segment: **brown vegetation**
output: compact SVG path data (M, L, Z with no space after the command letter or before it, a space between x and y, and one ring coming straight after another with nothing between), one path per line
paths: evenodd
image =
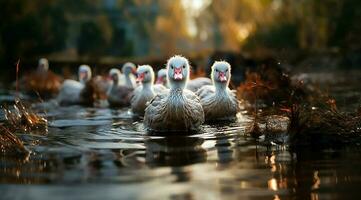
M41 134L46 134L47 124L47 120L43 117L40 116L30 109L25 106L20 100L16 100L14 106L13 104L13 109L10 109L6 107L3 110L5 114L5 118L6 120L4 124L4 125L9 131L13 132L17 131L24 132L37 131L38 129Z
M2 125L0 125L0 150L2 154L14 154L12 153L19 154L24 154L28 153L28 151L24 146L22 141L13 133L8 129Z
M284 131L291 135L291 145L336 145L348 143L359 139L361 132L361 122L360 109L354 113L343 113L337 109L336 100L332 98L328 95L317 90L308 90L302 82L292 83L288 76L278 69L269 67L267 70L263 69L258 72L250 72L246 73L246 81L237 88L238 93L238 97L243 99L250 103L246 108L254 115L254 121L248 129L248 133L255 137L265 134L272 134L281 130L265 129L260 128L260 125L266 124L270 117L276 118L284 116L288 118L288 128Z

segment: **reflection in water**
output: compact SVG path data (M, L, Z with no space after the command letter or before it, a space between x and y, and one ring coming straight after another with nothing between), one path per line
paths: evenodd
M231 143L228 137L224 135L220 135L222 136L218 136L216 141L215 143L215 147L217 150L218 159L219 167L225 166L231 162L233 161L233 151Z
M319 189L320 184L321 182L319 177L318 176L318 171L315 171L313 177L314 180L313 181L312 189L315 190L315 189Z
M61 151L54 149L53 150L49 149L47 153L42 152L42 155L35 153L33 153L27 157L0 156L0 183L11 183L34 184L41 184L55 182L60 182L65 181L63 175L68 170L67 166L70 166L80 162L81 155L73 152Z
M171 167L184 166L207 161L206 160L206 151L201 146L204 140L205 139L195 137L173 136L157 139L145 139L146 155L146 161L147 165L154 167L161 166L173 166Z
M274 191L277 191L278 190L278 186L277 181L275 178L273 178L269 180L268 183L268 188Z

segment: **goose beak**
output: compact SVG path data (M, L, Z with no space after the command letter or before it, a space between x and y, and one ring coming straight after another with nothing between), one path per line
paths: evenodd
M219 72L218 78L220 81L221 82L226 82L227 80L227 76L226 78L225 72Z
M79 79L81 80L85 80L87 77L87 73L83 71L82 70L79 74Z
M163 77L158 77L156 81L156 84L163 84L164 82Z
M104 78L108 81L112 81L113 79L114 78L110 75L109 75Z
M135 75L137 75L137 70L133 68L132 68L131 72Z
M143 81L144 77L144 73L139 73L141 74L138 74L136 81L138 83Z
M183 79L182 68L174 68L174 80L182 80Z

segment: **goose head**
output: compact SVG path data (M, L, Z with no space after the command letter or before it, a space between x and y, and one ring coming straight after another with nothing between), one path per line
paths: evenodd
M119 69L113 68L109 71L109 76L112 81L113 81L113 85L118 85L120 76L121 76L121 73Z
M130 62L128 62L124 64L122 68L122 72L125 76L129 76L131 74L136 74L136 65Z
M149 65L142 65L138 67L137 72L137 82L141 82L143 85L148 84L152 84L154 81L154 73L153 68Z
M45 58L41 58L40 60L39 58L37 71L43 73L43 72L47 72L49 68L49 64L47 59Z
M184 57L177 55L170 58L167 63L167 80L170 85L171 89L184 89L186 85L189 78L189 69L190 71L189 61Z
M156 84L160 84L164 85L168 84L166 83L167 81L167 70L165 69L160 69L157 74L157 79Z
M213 64L212 68L212 72L211 76L213 83L216 88L227 88L229 84L231 76L231 67L229 63L225 61L217 61Z
M79 78L79 81L84 84L91 79L92 75L90 67L87 65L81 65L79 68L78 74Z

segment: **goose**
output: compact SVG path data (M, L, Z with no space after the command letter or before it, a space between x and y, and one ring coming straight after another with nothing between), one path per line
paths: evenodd
M188 83L186 87L186 89L190 90L194 92L195 92L200 88L205 85L212 85L212 83L211 79L204 77L199 77L188 81ZM168 85L166 75L166 69L162 69L158 71L156 84L161 84L167 87L168 87Z
M29 75L25 76L23 80L21 80L21 84L20 84L27 93L34 94L34 92L38 93L42 98L48 98L53 97L53 96L58 94L61 84L62 79L54 73L53 72L49 70L49 63L47 59L45 58L41 58L38 62L38 66L35 72L29 74Z
M141 84L141 85L137 87L134 91L133 96L131 100L131 108L133 113L137 115L142 116L144 115L144 112L148 102L153 99L155 95L162 92L166 90L166 88L162 85L155 85L153 84L154 80L154 72L151 66L149 65L142 65L138 67L137 72L137 77L138 75L137 81L142 83Z
M40 58L38 62L37 72L40 73L45 73L49 71L49 63L48 59L44 58Z
M157 77L156 84L167 86L167 70L165 69L160 69L157 74Z
M212 69L211 76L213 84L212 86L207 85L202 87L196 93L199 97L201 101L204 111L206 117L205 121L212 121L223 120L227 121L236 119L236 115L240 109L239 102L236 97L235 92L229 89L229 84L231 76L231 67L229 63L224 61L217 61L213 64Z
M79 68L78 73L78 77L79 81L71 80L69 79L64 81L62 85L59 93L56 100L61 105L77 104L81 104L83 100L82 95L82 93L86 86L86 83L91 79L92 75L90 67L87 65L81 65Z
M113 107L122 107L129 106L130 104L130 100L132 95L133 89L124 85L121 85L120 83L121 73L119 69L114 68L109 71L109 75L112 81L113 81L112 85L108 91L107 93L108 99L108 103Z
M189 77L189 72L190 68L188 60L181 56L177 55L170 58L167 63L167 77L170 88L168 91L156 95L145 110L144 121L144 125L147 130L151 132L180 132L187 133L197 131L200 129L200 125L204 122L204 114L202 106L200 103L200 99L192 92L186 89L185 90Z
M120 73L119 78L119 85L126 86L126 87L134 89L137 85L136 84L136 78L134 74L136 74L136 65L130 62L126 62L122 67L122 73Z

